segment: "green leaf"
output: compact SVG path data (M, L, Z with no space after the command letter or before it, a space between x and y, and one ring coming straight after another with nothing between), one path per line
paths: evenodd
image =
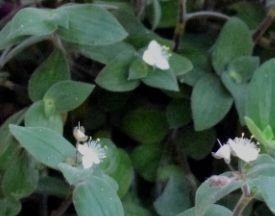
M275 177L263 176L259 176L259 177L253 180L253 185L255 190L256 187L256 192L259 194L266 204L270 210L274 213L275 213Z
M156 29L159 23L161 18L162 10L160 5L160 1L158 0L153 0L151 1L150 10L151 8L149 15L152 27L152 29Z
M47 115L46 115L43 101L38 101L34 103L33 103L26 113L25 118L25 126L32 127L42 127L52 129L62 134L63 130L63 123L62 118L60 114L54 112Z
M107 64L113 60L115 55L116 56L119 53L134 53L135 51L134 47L129 44L125 42L119 42L117 43L105 46L95 46L79 45L74 45L80 53L88 58L90 58L103 64Z
M120 157L119 158L118 165L116 169L111 175L118 184L119 186L118 194L120 198L123 198L127 193L131 186L134 175L134 173L132 163L127 153L123 150L119 150Z
M9 125L12 124L19 124L23 121L25 114L26 109L23 109L9 117L1 126L0 129L0 138L1 136L0 145L0 159L1 163L0 164L2 164L1 158L8 148L14 143L14 139L9 130Z
M21 203L17 200L11 197L7 197L0 199L0 215L7 216L14 216L18 215L21 210Z
M262 154L257 158L258 159L251 164L251 167L248 168L246 172L246 176L250 179L256 178L260 176L271 176L275 177L275 160L270 156L266 154Z
M52 130L46 128L38 127L22 127L14 125L10 125L10 131L20 143L35 159L48 166L52 168L57 169L57 164L64 162L70 162L70 163L74 162L76 155L76 151L74 147L58 133Z
M113 216L113 215L120 216L124 216L124 211L121 203L113 187L105 181L103 177L94 176L94 177L89 178L89 181L85 181L77 185L73 193L73 201L77 214L83 216L104 216L108 215Z
M251 118L247 117L245 117L245 121L246 125L255 138L265 147L268 147L269 145L269 143L261 129L259 128Z
M179 134L179 136L177 139L177 143L179 143L179 148L182 148L185 153L190 157L196 160L200 160L206 157L211 151L215 143L216 139L216 135L214 130L212 129L196 132L191 129L187 128Z
M228 64L233 60L241 56L251 56L253 48L253 43L250 31L245 23L239 19L234 17L230 18L224 26L213 48L212 53L212 63L217 74L221 74L225 69Z
M1 185L5 195L7 196L11 196L17 199L22 199L20 198L28 197L35 189L37 185L38 181L38 170L35 168L36 164L32 158L24 151L18 151L14 156L8 165L8 166L4 174Z
M223 72L221 77L224 84L227 89L231 94L233 96L236 108L238 112L239 118L242 125L244 124L244 118L246 105L247 91L248 82L251 78L255 70L259 65L259 58L256 57L244 56L236 59L231 62L228 67L228 70Z
M226 91L217 77L211 74L207 74L200 79L196 84L193 90L191 97L191 105L194 122L195 129L198 131L204 130L213 126L223 119L231 107L233 101L229 94Z
M177 76L181 76L189 72L193 69L193 65L191 61L185 57L181 55L174 53L172 53L171 57L169 59L169 63L171 67L171 69L175 74Z
M51 54L35 71L32 75L29 81L28 90L29 95L33 102L34 101L41 100L49 88L54 84L60 81L70 79L70 75L69 66L68 62L64 54L61 50L57 49L55 49Z
M133 80L145 78L148 74L149 71L150 73L150 70L149 66L139 57L138 57L134 59L130 65L129 72L128 80Z
M145 179L150 182L154 182L157 174L157 168L158 170L161 154L161 149L159 145L153 144L143 144L138 146L133 150L133 151L131 155L132 160L135 168L140 175Z
M161 141L166 135L168 131L168 127L165 115L162 111L154 107L142 107L129 111L124 117L122 123L122 129L126 132L128 136L141 143L156 143Z
M101 7L95 6L91 4L86 4L76 5L78 4L67 5L59 8L55 12L65 14L68 16L69 24L69 28L59 27L58 31L58 35L64 40L68 42L84 45L97 46L105 45L109 45L121 41L128 35L124 29L115 18L111 13Z
M96 78L95 82L101 87L110 91L121 92L130 91L138 87L140 81L136 80L128 80L128 75L129 67L130 63L133 58L134 54L131 52L127 52L119 55L113 59L110 63L106 65Z
M237 2L232 4L230 7L232 9L236 12L236 16L237 16L247 23L247 24L251 30L255 30L265 17L265 7L260 6L257 2L250 2L240 1L242 2ZM268 2L266 5L267 6Z
M238 189L242 186L243 183L239 180L233 180L227 184L223 186L217 186L213 185L212 186L210 178L209 179L202 183L196 192L195 205L195 215L198 216L203 216L211 207L214 203L227 195L232 192ZM218 176L224 176L222 175L224 174L220 175Z
M144 78L142 80L145 84L152 87L161 89L166 90L175 91L179 91L179 88L176 76L171 70L165 70L165 71L155 68L151 67L151 70L148 71L148 75Z
M163 191L158 198L154 201L154 206L159 216L174 216L183 211L191 207L192 203L190 198L191 194L191 186L190 184L184 175L180 174L176 175L171 175Z
M249 118L253 120L256 125L262 130L269 124L274 132L275 130L275 120L274 122L275 114L275 76L274 72L275 62L275 58L267 61L263 64L256 70L252 79L248 87L248 95L246 109L246 114Z
M173 99L168 105L166 109L166 113L167 119L169 126L170 129L176 129L184 126L191 122L192 118L190 103L188 100L184 99Z
M33 8L25 8L21 10L20 10L12 20L11 22L11 26L9 35L15 37L15 36L30 35L45 35L50 33L56 30L58 25L62 25L66 27L68 26L68 17L62 17L61 21L60 18L57 12L56 14L54 10L45 9Z
M61 81L51 86L46 93L43 98L46 114L48 114L53 111L60 112L67 112L72 110L76 108L82 104L92 92L95 86L91 84L75 81L68 80L66 81Z
M203 215L204 216L232 216L232 212L228 209L224 207L219 205L214 204L212 205L211 205L209 209ZM199 216L199 215L195 214L195 208L192 208L184 212L177 215L175 216ZM201 214L200 216L203 216Z

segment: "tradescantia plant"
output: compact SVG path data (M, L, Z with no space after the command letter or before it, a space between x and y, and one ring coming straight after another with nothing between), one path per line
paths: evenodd
M30 215L129 216L209 216L274 215L275 162L274 113L275 108L274 71L275 66L273 40L274 30L271 25L274 19L273 1L227 1L179 0L179 4L174 1L78 1L74 3L67 1L22 1L4 1L0 3L0 83L1 125L0 132L0 216ZM244 129L254 137L249 139L239 135ZM31 214L27 206L32 205ZM5 110L11 110L7 115Z

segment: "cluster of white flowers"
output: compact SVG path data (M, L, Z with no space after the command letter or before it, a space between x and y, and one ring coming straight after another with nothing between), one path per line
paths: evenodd
M77 142L76 145L77 150L81 156L81 159L83 168L87 169L92 167L96 164L99 164L106 156L106 152L104 148L100 145L99 140L92 140L91 136L90 139L85 133L85 127L79 125L73 129L73 134Z
M161 46L157 41L153 40L149 43L149 44L147 48L144 52L142 57L143 61L147 63L149 65L158 68L162 70L167 70L170 68L169 61L169 57L171 56L169 52L169 48L165 46Z
M231 155L235 156L244 161L247 163L254 161L258 158L259 154L259 149L255 143L250 139L246 138L244 138L244 134L243 133L241 138L237 137L233 139L229 139L223 146L219 141L220 147L216 153L212 152L213 157L217 159L224 159L224 161L228 164L230 163L231 159Z

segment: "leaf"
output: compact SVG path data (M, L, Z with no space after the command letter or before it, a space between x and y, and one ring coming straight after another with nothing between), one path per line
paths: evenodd
M133 150L133 151L131 155L132 160L135 168L140 175L145 179L150 182L154 182L157 174L157 168L158 170L161 154L161 149L159 145L155 144L143 144L138 146Z
M170 130L171 129L176 129L184 126L191 122L192 118L191 108L190 106L190 102L185 99L173 99L168 105L166 109L166 115Z
M9 117L1 126L0 129L0 138L1 136L0 143L0 158L5 154L6 150L12 145L13 141L13 137L10 132L9 129L9 125L12 124L19 124L23 121L25 114L26 109L23 109ZM1 162L0 164L2 164L1 158L0 160Z
M229 94L226 91L221 84L219 80L215 75L207 74L201 78L196 84L193 90L191 97L191 106L194 122L195 129L198 131L204 130L213 126L223 119L231 107L233 101Z
M120 158L119 156L120 159L118 163L117 167L113 173L111 173L112 178L114 178L118 184L119 186L118 194L120 198L122 198L126 195L130 188L134 176L134 172L133 168L132 163L127 153L123 150L119 150Z
M235 17L230 18L224 26L213 48L212 53L212 63L217 74L221 74L225 69L228 64L233 60L241 56L251 56L253 48L253 43L250 31L245 23L239 19Z
M60 20L58 16L54 11L54 10L45 9L31 8L25 8L21 10L20 10L12 20L11 23L10 31L9 36L13 36L13 37L17 36L28 35L45 35L50 33L56 30L58 25L64 26L67 27L68 25L67 17L62 17L63 20ZM60 21L58 22L55 21Z
M113 60L115 55L116 56L119 53L134 53L135 51L134 47L131 45L125 42L119 42L117 43L105 46L94 46L88 45L90 46L84 45L78 45L80 44L74 45L80 53L88 58L90 58L103 64L107 64Z
M7 197L0 199L0 215L7 216L14 216L18 215L21 210L21 203L17 200L11 197Z
M253 120L256 125L262 130L268 125L271 126L272 130L275 131L275 124L274 120L275 114L275 84L274 86L275 80L274 68L275 66L275 59L271 59L262 64L255 72L251 81L248 87L248 95L246 109L246 116Z
M268 147L270 145L268 141L264 135L264 134L261 129L257 126L253 120L246 116L245 119L246 126L247 126L249 130L258 141L262 144L263 144L264 147Z
M229 64L228 69L227 71L223 72L221 77L224 84L228 91L230 92L234 99L235 105L238 112L239 118L242 125L244 124L244 118L246 105L247 91L248 82L251 78L256 68L258 67L259 63L259 58L255 57L244 56L238 58L234 60Z
M215 143L216 139L216 134L214 130L212 129L196 132L191 129L187 128L179 134L179 136L177 139L177 143L179 144L179 148L180 148L190 157L196 160L200 160L206 157L211 151Z
M165 70L165 71L155 68L151 67L151 70L148 71L148 75L144 78L143 77L142 82L151 87L153 87L165 90L175 91L179 91L179 88L176 76L175 75L171 70Z
M38 170L35 168L36 164L32 158L24 151L18 151L14 156L8 165L8 166L4 174L1 185L5 195L7 196L11 196L17 199L23 199L21 198L27 197L34 191L37 186L38 180Z
M135 80L145 78L148 74L149 71L150 73L150 69L148 65L139 57L138 57L134 59L130 65L129 72L128 80Z
M161 141L166 135L168 131L168 126L166 120L165 114L157 108L148 106L146 107L140 107L130 111L125 115L122 121L122 129L126 132L128 136L141 143L156 143Z
M238 189L242 186L243 183L239 180L233 180L229 183L228 184L223 186L219 186L211 185L208 179L200 185L200 186L196 192L195 205L195 210L194 208L195 214L197 216L201 216L205 215L207 211L211 208L212 204L224 197L230 193ZM220 175L218 176L224 176L222 175L224 174Z
M128 80L128 75L129 67L130 63L133 58L133 53L131 52L127 52L119 55L113 59L110 63L106 65L96 78L95 82L101 87L110 91L119 92L123 92L130 91L138 87L139 83L139 81L135 80Z
M255 160L247 170L246 173L247 178L251 179L256 178L259 176L270 176L275 177L275 160L270 156L266 154L260 154L256 161Z
M181 76L189 72L193 69L193 65L191 61L187 58L181 55L174 53L173 52L170 58L169 57L169 61L171 68L171 69L175 74L177 76Z
M191 207L191 205L192 205L190 196L191 194L191 186L190 184L184 175L180 174L176 175L171 175L163 191L158 198L154 201L154 206L159 216L174 216L183 211Z
M232 216L232 212L228 209L220 205L213 204L206 212L203 216ZM199 216L195 214L195 208L191 208L191 209L184 211L184 212L177 215L175 216Z
M61 81L51 86L46 93L43 98L46 114L48 114L52 111L61 112L67 112L72 110L76 108L84 102L91 93L93 90L95 86L91 84L75 81L68 80L66 81Z
M252 184L257 193L259 194L266 204L270 210L274 213L275 213L275 177L263 176L259 176L259 177L253 180L253 184Z
M35 71L32 75L29 81L28 87L28 91L29 95L33 102L34 101L41 100L49 88L54 84L60 81L70 79L70 75L69 66L68 62L62 51L58 49L55 49L51 54Z
M151 7L151 11L152 9L151 13L148 13L151 15L151 19L150 22L151 20L152 29L156 29L160 21L162 13L162 11L159 0L152 0Z
M52 129L61 134L62 134L63 130L63 123L62 118L60 114L54 112L47 115L46 115L43 101L38 101L34 103L33 103L26 113L25 118L25 126L30 127L42 127Z
M22 127L14 125L10 125L10 131L20 143L35 159L48 166L56 170L58 164L64 162L71 162L75 160L76 152L75 148L66 140L62 136L56 132L52 130L46 128L38 127Z
M65 14L68 16L69 24L69 28L59 27L58 31L58 35L64 40L68 42L84 45L96 46L107 45L113 44L122 40L127 36L127 32L124 29L111 13L101 7L95 6L91 4L86 4L76 5L68 5L58 8L55 12Z
M114 189L111 185L106 182L103 177L94 176L89 179L89 181L85 181L77 185L73 193L73 201L77 214L83 216L104 216L109 215L124 216L124 211L121 203Z

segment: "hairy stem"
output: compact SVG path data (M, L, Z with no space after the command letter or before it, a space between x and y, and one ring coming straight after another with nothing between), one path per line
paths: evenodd
M176 51L178 50L180 43L181 38L184 33L186 24L186 4L187 0L179 0L178 13L178 18L177 23L175 28L174 37L173 42L174 40L174 45L173 50Z
M249 186L246 183L242 188L243 193L235 207L233 211L233 212L232 216L242 216L242 214L244 210L253 198L253 197L250 192Z
M221 19L228 20L230 17L224 14L218 12L208 11L202 11L198 12L188 13L186 16L186 21L188 21L192 19L204 17L211 17Z
M27 39L12 49L7 53L3 56L3 58L1 57L0 65L0 69L3 68L4 65L15 56L25 49L26 48L39 42L49 39L49 35L45 35L41 36L33 36Z
M273 22L275 18L275 8L271 8L264 19L263 20L259 25L256 30L253 34L253 40L255 44L261 39L265 32L266 32Z

